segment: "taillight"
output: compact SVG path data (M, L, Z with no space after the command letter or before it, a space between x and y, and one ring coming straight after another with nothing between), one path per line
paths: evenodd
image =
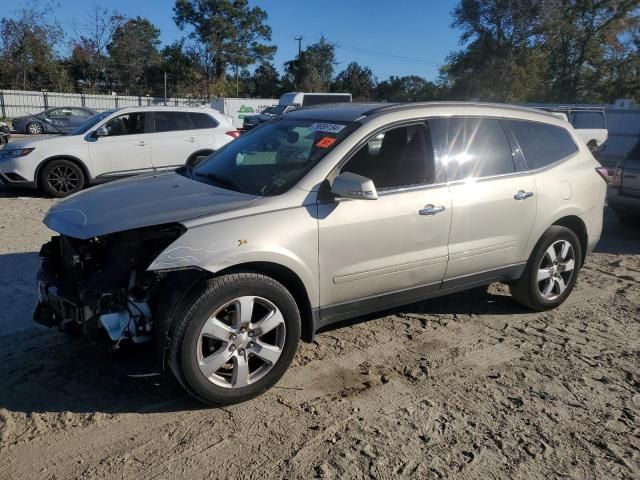
M238 138L241 134L241 132L237 130L232 130L234 131L229 131L225 132L226 134L234 138Z
M610 183L608 172L608 169L604 167L598 167L595 169L596 171L606 183Z
M610 178L609 185L614 186L618 187L622 185L622 179L623 169L622 167L616 166L616 168L614 169L612 177Z

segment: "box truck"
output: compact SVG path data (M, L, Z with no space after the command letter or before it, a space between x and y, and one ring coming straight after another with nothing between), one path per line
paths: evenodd
M231 118L234 127L239 128L243 128L243 122L245 117L259 114L268 107L273 106L278 104L278 99L242 98L219 98L211 100L210 107Z

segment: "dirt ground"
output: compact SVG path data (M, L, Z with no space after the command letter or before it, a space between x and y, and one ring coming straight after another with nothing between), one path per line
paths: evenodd
M276 387L258 399L228 408L206 409L185 395L170 379L132 379L121 376L116 367L127 359L123 355L95 351L86 341L34 325L30 317L35 300L33 280L38 266L37 250L51 233L40 222L52 201L33 194L0 190L0 479L197 478L505 478L640 478L640 230L621 226L609 211L603 239L581 272L578 287L562 307L549 313L530 313L513 302L504 286L498 285L406 307L353 322L320 335L313 344L302 344L292 367Z

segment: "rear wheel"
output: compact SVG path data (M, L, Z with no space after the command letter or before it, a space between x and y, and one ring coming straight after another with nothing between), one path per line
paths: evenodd
M26 126L27 133L34 135L38 135L43 133L43 125L37 122L31 122Z
M270 388L281 378L295 355L300 336L300 315L293 297L281 284L266 276L254 273L237 273L214 278L197 291L182 310L175 313L176 320L172 329L169 356L170 367L184 388L191 394L203 402L218 405L236 403L255 397Z
M43 192L53 197L60 198L68 196L79 191L84 187L85 181L84 175L81 168L73 162L66 160L53 160L44 167L40 173L39 177L39 185Z
M563 303L574 287L579 270L582 264L582 251L580 241L572 230L560 226L552 226L547 230L539 241L527 264L525 271L521 278L511 284L510 289L513 296L518 302L532 309L539 311L552 309Z

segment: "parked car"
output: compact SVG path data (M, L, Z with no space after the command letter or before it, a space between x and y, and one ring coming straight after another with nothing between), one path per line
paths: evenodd
M277 117L283 114L296 109L300 107L293 106L279 105L275 105L265 108L260 114L256 115L252 115L244 117L243 126L243 130L247 131L269 120Z
M152 171L172 170L188 162L200 160L239 136L228 118L211 109L181 107L129 107L96 115L75 130L61 136L17 141L0 150L0 183L19 186L36 187L50 196L64 197L79 191L87 185Z
M268 107L277 105L278 101L275 99L253 98L217 98L210 101L210 107L229 117L236 128L243 128L244 120L246 117L254 115Z
M46 133L64 133L73 130L81 125L98 113L94 110L82 107L56 107L41 112L34 115L29 115L12 119L12 128L17 133L24 133L36 135Z
M249 132L194 167L124 180L80 193L53 206L43 222L60 234L43 247L36 321L51 326L75 326L112 343L154 341L160 365L166 365L191 395L212 405L239 402L258 395L275 384L292 361L300 339L311 341L318 331L345 319L499 281L508 282L515 300L538 312L559 306L571 293L584 259L600 238L606 189L603 170L571 126L549 114L530 109L485 104L437 103L429 104L356 104L295 110Z
M304 107L332 103L350 103L352 100L352 95L348 93L317 93L291 92L282 95L277 105L268 107L258 115L248 115L244 117L243 130L249 130L269 120L288 112Z
M607 195L607 200L608 206L614 210L622 223L636 225L640 225L640 141L638 141L621 162L617 164L610 182Z
M2 145L8 143L10 136L10 129L8 125L4 122L0 122L0 145Z

